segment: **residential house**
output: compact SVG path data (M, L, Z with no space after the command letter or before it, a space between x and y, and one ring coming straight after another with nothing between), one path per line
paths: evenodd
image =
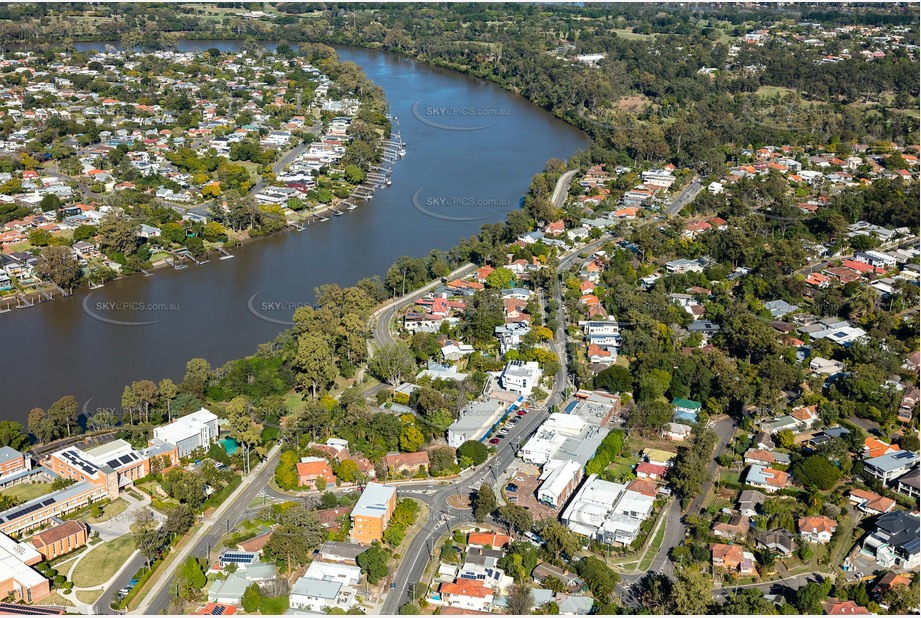
M757 574L754 556L752 553L745 551L743 547L739 545L718 544L711 544L712 563L714 567L724 569L728 571L733 571L742 576L752 576Z
M917 468L919 463L919 454L908 451L897 451L880 456L864 460L864 470L872 476L878 479L884 484L888 484L892 481L904 475L914 468Z
M504 548L512 541L512 537L507 535L495 532L470 532L467 539L468 547L484 547L498 549Z
M750 522L748 517L738 514L731 516L729 522L723 523L718 523L713 526L713 535L723 538L742 538L746 536L750 528Z
M387 454L382 459L384 465L394 474L414 473L429 466L429 454L425 451L413 453Z
M831 598L822 605L826 615L834 616L863 615L869 615L872 613L865 607L858 605L852 600L841 601L835 598Z
M896 484L896 491L917 501L921 498L921 469L917 468L898 478Z
M317 457L303 457L296 465L297 474L299 479L299 486L315 485L318 478L323 478L326 483L335 483L336 478L331 468L325 459Z
M539 364L535 361L526 362L522 361L509 361L504 368L500 377L500 383L503 389L520 393L525 397L529 396L533 388L539 384L542 374Z
M776 470L760 465L752 465L747 472L745 479L745 483L752 486L769 493L773 493L780 489L786 488L789 483L789 475L785 472Z
M784 557L792 555L796 547L794 535L785 529L776 529L762 533L756 538L756 542L759 547L769 550Z
M848 492L848 497L852 504L856 505L858 509L871 515L878 515L890 512L895 508L896 504L895 500L881 496L871 491L860 489L853 489Z
M354 605L357 590L351 586L345 585L339 582L312 578L304 576L298 579L291 588L289 595L289 604L291 608L298 610L305 610L317 613L326 613L328 609L333 609L337 608L346 611Z
M493 589L487 587L482 580L459 579L452 583L442 583L439 587L440 600L445 605L449 607L485 612L491 611L494 598Z
M829 542L837 528L837 523L835 520L825 516L812 516L810 517L803 517L798 519L798 528L800 533L800 537L807 542L825 544Z
M874 558L879 565L885 568L912 569L917 569L921 561L921 544L919 522L918 516L901 511L893 511L880 516L875 523L875 528L864 540L862 546L862 552Z
M699 402L682 398L674 398L671 403L674 411L673 419L677 421L684 421L692 423L696 423L703 404Z
M766 497L762 492L754 490L743 490L740 494L737 503L740 514L747 517L754 517L759 514L760 507L764 502Z
M668 440L681 441L687 440L690 436L692 428L688 425L672 422L668 422L663 432L663 434Z

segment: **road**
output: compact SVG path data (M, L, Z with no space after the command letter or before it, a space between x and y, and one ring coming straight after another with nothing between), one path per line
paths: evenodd
M369 320L374 343L379 349L396 341L391 332L391 324L396 313L401 309L413 303L424 295L442 285L441 280L436 280L417 290L395 299L373 313ZM449 280L465 276L477 268L474 264L468 263L455 270L446 277Z
M673 216L677 214L698 195L702 188L699 176L695 176L687 187L679 194L675 198L670 206L666 210L667 216Z
M556 208L562 208L564 204L573 177L578 171L578 169L574 169L563 173L556 183L551 197L551 201Z
M189 556L209 557L209 549L216 547L222 535L236 527L242 519L249 506L268 485L274 474L274 470L281 451L281 445L276 445L269 453L266 459L257 466L234 493L207 519L202 527L178 554L174 559L170 571L163 571L156 575L153 587L147 594L144 600L132 614L157 614L165 612L169 606L172 594L170 587L175 569ZM126 579L126 583L134 575L132 570Z
M410 585L420 581L428 561L435 555L436 544L440 536L453 526L474 520L470 509L458 509L448 505L448 498L452 495L468 495L484 482L496 483L500 475L512 465L519 447L550 414L550 406L562 400L562 394L567 384L567 359L564 348L560 354L560 372L555 376L553 388L546 407L532 409L513 427L508 431L508 436L497 446L495 455L486 462L451 485L439 489L430 494L423 494L417 491L398 489L398 494L409 496L428 504L430 516L405 551L392 580L394 588L389 592L380 613L390 615L397 614L400 606L409 601ZM385 341L393 341L389 326L394 310L406 302L404 298L379 312L374 338ZM560 270L565 269L583 253L594 250L608 240L598 240L564 255L560 262ZM561 290L558 279L553 293L560 305L560 311L562 316ZM390 318L385 319L384 311L389 311Z

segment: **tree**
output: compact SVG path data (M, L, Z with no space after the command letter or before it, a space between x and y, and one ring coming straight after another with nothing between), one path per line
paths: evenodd
M412 453L417 452L425 441L425 439L421 431L414 424L406 424L402 429L399 440L400 450L404 452Z
M163 542L162 536L160 531L157 527L151 511L146 507L136 511L135 515L133 536L136 548L146 561L149 570L152 561L158 554Z
M608 603L620 579L619 575L612 570L606 563L594 556L589 556L579 560L575 563L578 574L586 583L597 601L601 604Z
M500 518L507 523L509 527L519 532L529 532L533 525L533 517L528 509L522 506L511 504L507 504L500 507L498 513Z
M262 601L262 594L259 586L256 582L249 584L245 590L241 600L241 605L244 611L251 614L257 612Z
M175 468L166 473L160 485L168 495L193 509L200 507L205 500L205 479L200 475L182 468Z
M530 614L534 603L534 598L530 587L521 583L515 583L512 586L507 597L507 602L506 613L513 615L523 615Z
M473 503L473 512L475 519L479 522L483 521L497 508L497 499L493 490L488 484L483 483L476 492Z
M593 383L594 387L606 390L611 393L629 392L633 392L633 380L629 370L625 367L618 365L612 365L595 376Z
M182 564L177 572L176 579L176 585L178 589L180 597L188 601L193 601L201 597L204 588L207 583L207 579L200 559L190 555Z
M291 490L297 488L299 483L299 479L295 465L299 462L299 457L297 452L293 450L288 450L282 452L279 458L279 462L275 470L275 479L277 484L283 489Z
M507 268L501 267L493 270L487 277L484 284L489 288L500 289L508 288L515 279L514 272Z
M389 574L389 570L387 564L389 557L388 552L376 543L360 554L355 558L358 565L366 576L369 583L373 585Z
M16 450L23 451L27 449L30 445L28 437L23 431L23 426L17 422L6 420L0 420L0 447L10 447Z
M795 438L795 434L789 429L778 431L777 436L778 447L779 446L782 448L787 450L791 449L794 443Z
M455 457L453 449L449 447L437 447L429 451L429 463L430 473L434 476L438 476L442 474L452 472L455 468Z
M159 383L158 388L161 400L165 402L166 404L168 415L168 420L171 421L171 403L178 393L178 388L172 380L168 378L164 378Z
M557 560L561 559L559 554L563 553L572 559L581 547L581 541L577 534L556 520L550 518L541 521L540 533L541 537L544 541L548 550L554 553Z
M689 615L704 614L708 613L709 604L712 598L712 580L709 574L694 563L678 570L677 578L673 586L673 596L675 612L679 614Z
M30 410L27 421L29 431L34 435L39 443L44 443L52 440L57 436L58 429L55 423L48 417L43 409L37 407Z
M841 471L821 455L812 455L800 461L794 463L791 469L793 476L799 483L808 488L816 488L820 490L828 490L834 487L841 477Z
M393 386L399 385L404 375L411 373L415 370L415 363L412 352L405 344L398 342L386 345L377 350L368 365L369 370L376 376Z
M337 472L337 477L344 483L350 483L354 482L359 478L360 472L357 463L351 459L347 459L340 462Z
M465 458L469 459L472 463L472 465L477 466L483 463L487 460L489 453L487 447L481 442L473 440L468 440L461 445L457 450L458 459Z
M42 249L42 258L35 269L36 273L40 278L52 281L58 286L66 290L72 289L79 281L82 275L82 271L79 263L69 247L54 245Z
M301 387L308 386L311 390L312 398L316 401L318 390L327 388L336 376L338 372L331 347L321 332L309 332L299 336L297 350L294 360L294 366L298 372L297 381Z
M822 603L828 596L831 590L832 583L831 579L825 579L822 583L808 582L796 591L795 604L802 614L821 614L823 610Z
M180 504L167 511L167 518L164 524L164 530L166 534L173 535L177 537L184 535L190 529L194 523L195 516L191 508L186 504Z
M134 395L135 400L144 413L144 423L149 422L149 412L150 406L156 402L159 396L159 392L156 383L150 380L135 381L131 385L131 389Z
M39 206L43 212L57 211L62 206L62 202L58 196L53 194L47 194L40 200Z
M181 385L182 390L198 397L203 397L204 393L211 375L211 367L207 360L200 358L193 358L186 363L186 372Z
M65 427L67 436L71 437L71 428L77 423L79 409L77 400L72 396L68 395L60 398L48 409L48 417L58 428Z

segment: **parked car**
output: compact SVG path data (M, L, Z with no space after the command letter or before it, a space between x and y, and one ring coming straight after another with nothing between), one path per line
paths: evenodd
M526 413L526 411L524 410L519 410L516 414L516 416L521 417L523 417Z
M510 483L506 487L506 491L509 492L515 492L518 490L518 486Z
M498 438L494 438L490 440L489 439L489 443L495 445L497 445L502 441Z

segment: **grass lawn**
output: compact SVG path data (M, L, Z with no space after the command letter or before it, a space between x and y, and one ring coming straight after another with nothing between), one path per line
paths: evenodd
M135 550L134 541L131 535L126 535L95 547L88 553L74 569L71 579L76 587L89 587L101 585L113 576L127 561L129 557Z
M772 97L779 94L779 95L784 96L794 93L795 91L789 88L774 86L760 86L757 90L755 94L761 96L767 96Z
M92 604L96 602L102 595L105 591L103 588L98 590L80 591L74 593L79 601L88 604Z
M619 457L612 460L608 467L615 475L621 478L632 472L633 465L637 463L634 457Z
M73 607L74 603L70 600L64 596L56 592L55 592L41 601L43 605L55 605Z
M657 38L657 34L643 34L634 32L632 28L624 28L622 29L614 29L613 31L620 37L630 40L648 40Z
M51 489L51 483L20 483L0 492L0 494L14 498L23 502L26 502L33 499L50 493Z
M650 567L658 552L662 544L666 530L668 521L663 521L660 524L657 532L643 559L639 564L639 570L643 571L647 571Z
M90 517L86 519L90 523L99 523L107 521L127 510L128 504L123 498L117 498L116 500L107 504L103 508L103 512L102 516L96 518Z

